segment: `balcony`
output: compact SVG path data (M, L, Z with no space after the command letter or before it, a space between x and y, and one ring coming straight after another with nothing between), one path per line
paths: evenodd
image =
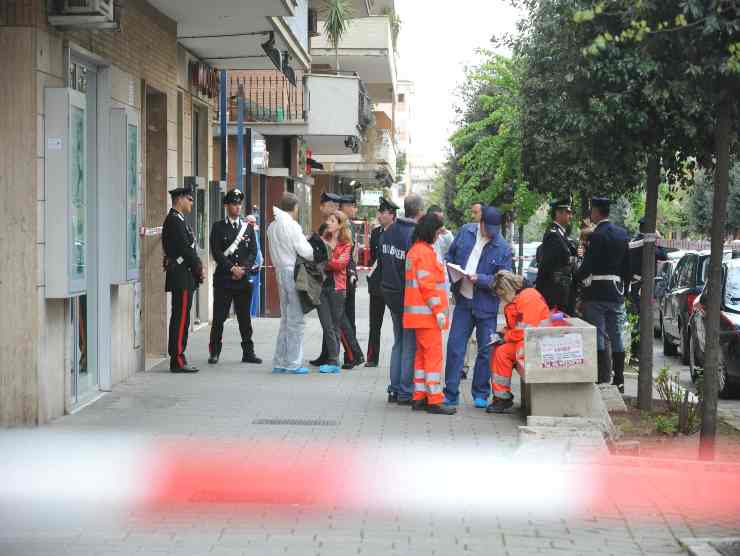
M376 133L375 164L380 166L384 166L391 177L394 177L396 173L396 150L391 131L384 129L379 129Z
M313 136L333 136L340 137L343 141L348 136L357 136L366 125L367 111L369 104L369 99L363 89L362 83L357 76L321 74L312 73L306 76L306 84L311 92L312 100L306 135Z
M235 72L230 75L228 93L228 113L227 120L229 124L236 124L238 120L238 108L239 90L243 91L245 103L244 121L247 126L254 123L273 124L306 124L310 103L309 89L305 85L301 75L297 75L297 83L294 87L281 72L273 71L255 71L253 72ZM215 123L221 120L218 106L214 116Z
M396 58L390 22L387 16L375 16L354 19L339 46L339 61L341 70L357 73L367 83L370 96L377 102L393 102L397 82L396 69ZM323 34L313 38L311 50L313 72L318 68L332 68L336 62L335 51ZM319 22L318 29L319 33L323 33L323 22Z

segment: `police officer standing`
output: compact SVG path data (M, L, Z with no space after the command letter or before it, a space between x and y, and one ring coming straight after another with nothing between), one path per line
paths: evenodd
M348 194L340 198L339 210L343 212L349 220L352 233L352 253L347 271L347 285L345 305L345 314L342 321L341 334L341 339L344 349L344 363L342 368L348 370L363 363L365 359L357 339L357 333L355 311L355 303L358 277L357 266L357 239L352 223L357 213L356 199L354 194Z
M583 318L597 328L598 383L608 383L610 379L610 362L614 372L613 382L623 393L625 357L622 333L625 322L625 291L629 284L630 273L628 252L629 238L626 230L611 223L609 217L611 200L594 196L591 202L591 220L596 226L590 237L583 261L575 276L576 280L583 283ZM608 360L606 349L606 340L610 342L612 353L612 361Z
M639 220L639 231L629 244L629 254L631 279L629 294L628 312L637 316L637 320L631 331L631 360L635 362L639 361L640 345L640 327L639 323L640 311L640 298L642 283L642 268L643 248L645 237L645 218ZM665 248L656 245L655 250L655 262L667 260L667 253Z
M383 232L394 223L398 206L388 199L381 198L378 211L378 220L380 225L372 230L369 241L370 251L370 259L369 264L375 266L367 278L370 301L369 311L370 315L370 325L366 367L377 367L379 363L379 357L381 329L385 312L385 303L382 290L382 274L381 241Z
M163 224L162 233L162 244L164 252L164 266L166 273L165 291L171 292L171 314L169 328L168 352L170 357L170 370L174 373L191 373L198 372L197 368L188 364L185 355L187 345L193 294L199 285L203 282L204 272L202 263L196 252L194 233L186 223L184 215L192 212L193 200L193 192L191 188L180 187L170 191L173 206L170 210Z
M572 218L572 210L570 200L564 199L550 203L553 219L552 225L546 232L543 237L542 243L538 251L538 270L536 282L536 287L545 299L549 307L558 309L570 315L574 314L575 296L573 276L576 253L576 245L568 238L567 230Z
M222 347L223 327L233 302L241 336L241 344L243 352L242 362L259 364L263 361L255 355L252 337L251 310L252 288L258 250L254 227L240 217L242 202L245 196L239 189L231 189L224 198L227 214L225 219L214 223L210 235L210 248L217 265L213 278L214 297L213 322L211 328L209 348L210 356L208 362L213 365L218 362Z

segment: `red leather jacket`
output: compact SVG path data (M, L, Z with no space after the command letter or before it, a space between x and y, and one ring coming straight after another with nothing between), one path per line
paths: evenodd
M347 271L351 256L352 246L351 242L337 243L332 251L330 257L325 267L325 271L332 274L334 278L335 291L345 291L347 288Z

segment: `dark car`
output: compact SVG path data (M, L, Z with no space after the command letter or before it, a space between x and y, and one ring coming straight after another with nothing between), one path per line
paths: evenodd
M720 329L719 395L724 398L740 394L740 259L733 259L723 264ZM689 361L692 381L696 382L703 369L706 340L706 299L710 288L706 286L695 302L689 325L691 333L689 350L690 354Z
M694 303L704 287L710 255L709 250L700 252L688 252L681 258L672 274L668 290L664 297L661 308L662 314L662 325L663 351L665 355L676 355L680 348L682 364L689 365L689 321ZM731 251L725 251L724 256L725 261L731 259L732 255Z
M680 259L686 252L677 250L668 253L668 260L662 261L658 261L656 271L654 295L653 312L654 333L656 338L661 338L662 332L662 306L664 298L668 291L672 275Z

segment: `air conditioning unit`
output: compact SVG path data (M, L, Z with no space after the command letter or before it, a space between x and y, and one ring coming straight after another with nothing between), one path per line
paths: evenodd
M315 37L320 36L318 29L318 10L310 8L308 10L308 31L309 37Z
M85 15L103 16L112 22L114 18L114 0L64 0L62 12L60 15Z

